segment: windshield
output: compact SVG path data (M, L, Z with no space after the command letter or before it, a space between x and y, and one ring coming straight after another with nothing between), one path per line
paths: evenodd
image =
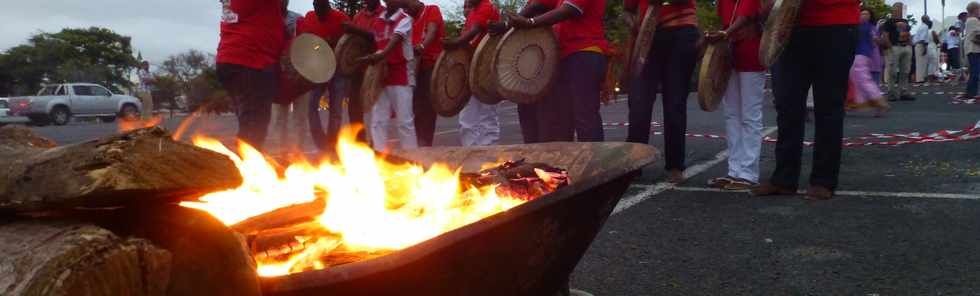
M51 86L46 86L39 91L37 95L38 96L46 96L53 95L58 87L60 86L58 85L55 85Z

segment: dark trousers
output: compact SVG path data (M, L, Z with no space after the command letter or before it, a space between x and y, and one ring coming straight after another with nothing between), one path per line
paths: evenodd
M601 53L581 51L572 54L560 60L558 76L556 83L550 94L534 104L518 105L519 119L526 143L567 141L594 142L603 141L604 135L600 113L600 93L602 84L604 80L607 60Z
M960 54L960 49L961 48L957 47L955 48L951 48L947 50L947 58L948 68L951 69L958 69L961 67Z
M433 143L437 116L431 102L430 88L430 84L432 73L432 69L421 69L417 78L416 87L414 88L413 101L413 108L417 140L420 147L431 147Z
M361 124L363 117L359 102L353 95L357 92L352 90L352 82L350 78L346 77L336 76L327 84L314 89L311 94L309 116L310 131L314 142L321 151L333 152L335 150L340 130L343 124L343 112L345 99L347 99L347 112L351 124ZM328 106L329 110L326 128L324 128L320 115L320 99L328 88ZM358 140L364 142L365 136L362 130L358 135Z
M651 131L652 110L659 90L663 98L663 104L666 165L666 170L681 170L685 169L686 116L687 100L690 92L692 75L698 58L696 45L700 35L695 27L682 27L660 30L656 33L644 69L630 84L628 104L629 110L629 124L627 142L648 144Z
M271 118L271 106L273 99L277 92L278 80L276 71L271 67L261 70L255 69L233 64L217 64L216 69L219 80L233 102L238 120L238 138L257 149L261 149L264 143Z
M790 189L798 189L807 109L806 104L809 88L813 88L815 141L810 184L835 189L837 185L840 166L843 127L844 103L847 94L849 73L854 57L858 37L856 27L852 26L799 27L793 34L772 73L774 92L777 108L778 141L775 148L776 166L770 181L775 185Z
M970 53L967 55L968 61L969 74L969 79L967 85L967 96L973 97L978 95L978 84L980 84L980 53Z

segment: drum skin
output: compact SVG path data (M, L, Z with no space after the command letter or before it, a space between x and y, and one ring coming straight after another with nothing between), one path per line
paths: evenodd
M466 46L454 49L444 50L439 56L434 66L430 84L430 91L432 107L440 116L447 117L452 117L457 115L467 103L471 95L468 79L470 63L473 55L471 47Z

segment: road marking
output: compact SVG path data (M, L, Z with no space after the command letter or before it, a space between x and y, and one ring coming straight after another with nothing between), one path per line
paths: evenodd
M645 201L662 192L677 187L669 182L662 182L652 185L633 185L632 188L643 188L642 192L623 198L614 209L612 215L617 214L627 209ZM728 148L721 151L711 160L688 167L683 173L684 178L687 180L707 170L728 158L729 154ZM767 136L778 129L775 127L768 127L763 132L763 137Z
M834 195L843 196L866 197L887 197L910 198L922 198L945 199L957 199L980 200L980 194L937 193L919 192L885 192L863 191L836 191ZM731 193L748 193L748 190L727 190L715 188L691 187L673 187L669 189L680 191L689 192L708 192ZM801 190L797 194L805 194L805 191Z

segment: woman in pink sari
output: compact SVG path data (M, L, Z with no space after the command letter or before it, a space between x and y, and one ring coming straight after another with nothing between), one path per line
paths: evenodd
M862 9L861 16L861 23L859 26L859 40L854 61L850 73L850 81L854 91L853 102L849 100L848 109L858 109L866 106L873 107L877 110L875 116L879 117L889 110L890 108L878 85L878 81L874 81L871 76L873 60L873 52L877 49L875 45L875 27L872 21L874 19L871 11L867 9Z

